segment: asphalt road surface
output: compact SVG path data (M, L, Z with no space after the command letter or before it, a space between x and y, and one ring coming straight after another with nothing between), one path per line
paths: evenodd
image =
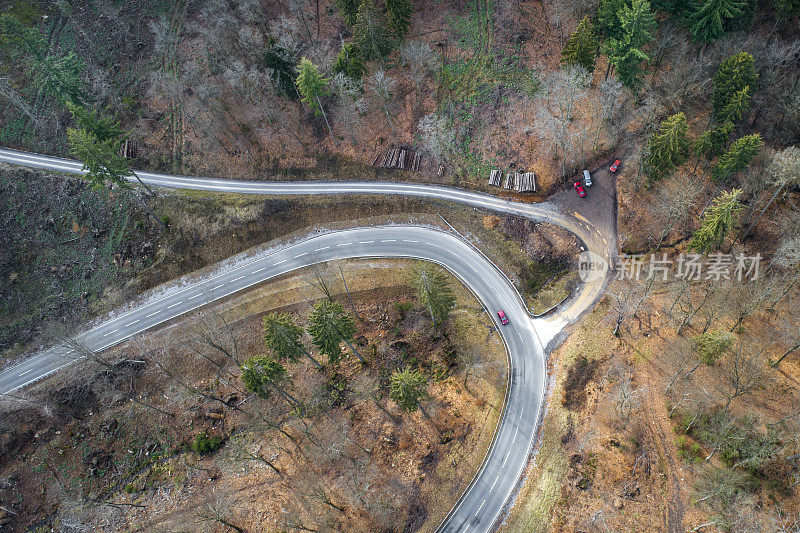
M490 450L471 484L439 528L443 532L490 532L516 492L518 482L526 465L540 419L546 375L546 352L548 344L595 302L602 292L607 277L605 273L584 284L581 291L560 312L541 319L529 318L522 299L509 279L484 255L455 235L435 229L415 226L381 226L332 232L258 254L247 262L215 274L187 281L181 289L100 322L94 327L77 335L71 342L45 350L0 374L0 393L9 393L39 380L82 358L84 350L100 351L176 317L272 278L314 264L335 259L376 257L413 258L435 262L447 268L471 289L493 318L508 349L510 362L506 404ZM522 204L468 191L424 184L376 182L255 182L176 176L139 172L138 177L148 185L178 188L265 195L374 194L415 196L453 201L500 212L511 213L559 225L576 234L590 251L607 260L614 241L612 235L603 235L586 219L577 213L566 214L550 203ZM0 149L0 161L24 166L78 174L82 173L82 163L4 149ZM500 324L495 313L502 308L511 321L506 327Z

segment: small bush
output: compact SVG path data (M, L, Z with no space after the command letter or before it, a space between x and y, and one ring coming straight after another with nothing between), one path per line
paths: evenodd
M586 398L585 388L591 380L598 366L598 361L589 361L584 355L575 360L569 369L564 385L562 403L567 409L574 410L581 408L584 405Z
M521 277L526 289L532 294L536 294L546 283L559 277L569 269L569 262L562 260L560 261L532 262L523 268L521 272Z
M206 433L197 435L191 445L192 450L201 455L205 455L210 454L221 448L223 446L224 442L222 438L218 436L210 436Z

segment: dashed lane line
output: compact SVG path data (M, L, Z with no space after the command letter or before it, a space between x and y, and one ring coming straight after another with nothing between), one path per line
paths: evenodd
M252 272L251 274L255 274L262 271L266 269L266 267L265 267L258 269Z
M139 320L141 319L137 319L125 325L125 327L128 327L133 325L141 321Z
M166 307L166 309L170 309L184 303L179 301Z
M486 499L485 501L484 499L482 503L475 514L475 517L477 517L482 509L485 503L486 503Z
M18 377L21 377L35 370L36 368L34 367L24 372L19 374Z
M188 298L187 300L191 300L199 297L203 295L205 293L201 293L197 294Z
M233 283L240 280L245 278L245 276L242 276L238 277L229 281L229 283Z
M107 332L108 333L103 334L103 337L106 337L118 331L118 329L115 329L115 330Z
M160 310L155 311L155 312L145 316L145 318L148 318L160 313L162 311Z
M283 260L273 264L273 266L276 266L286 262L288 260Z

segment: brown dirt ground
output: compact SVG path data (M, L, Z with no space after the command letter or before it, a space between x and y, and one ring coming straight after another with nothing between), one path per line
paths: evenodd
M330 415L308 414L310 433L275 399L266 404L252 397L241 406L266 410L269 417L288 417L284 429L298 440L296 445L242 413L189 393L169 380L152 362L159 359L171 371L179 370L194 387L227 398L238 395L227 371L216 373L194 351L192 329L219 323L221 316L230 324L241 358L261 352L260 318L271 309L290 312L302 326L311 302L321 295L314 285L315 275L339 273L332 265L275 280L205 311L205 318L190 316L111 350L109 361L135 361L143 357L149 362L133 381L137 400L179 414L171 418L109 392L103 381L111 378L87 365L79 365L23 394L29 399L55 405L55 411L42 410L38 405L3 402L15 431L6 435L0 479L0 504L19 513L8 526L11 532L56 513L62 522L81 519L97 530L225 530L198 518L211 506L226 504L226 517L255 531L272 531L296 515L306 523L329 520L347 530L372 531L375 524L407 526L414 530L433 531L465 488L491 441L504 393L506 353L492 323L469 292L455 281L458 304L448 338L430 336L424 313L414 308L412 293L406 284L413 264L406 261L348 261L343 264L355 305L365 321L359 323L357 343L373 362L373 371L364 371L353 357L344 360L339 371L348 385ZM377 408L369 393L375 381L385 379L387 369L416 360L431 377L429 420L419 414L404 415L388 400L379 400L398 422ZM266 455L281 471L280 477L262 463L236 461L231 440L216 455L199 456L184 447L191 439L203 432L224 437L251 431L250 450ZM296 397L325 399L331 373L317 374L307 362L288 365ZM479 349L485 363L482 371L471 374L466 390L464 373L452 362L453 352ZM311 498L308 481L316 478L329 488L335 503L345 509L341 514ZM349 303L338 280L331 287L349 311ZM366 504L352 494L348 482L364 488ZM360 471L351 461L369 467L364 478L352 478ZM89 386L76 396L73 389L84 381ZM388 509L371 501L388 497Z

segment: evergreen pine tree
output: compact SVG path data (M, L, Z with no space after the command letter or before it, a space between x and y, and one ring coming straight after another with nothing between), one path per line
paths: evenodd
M685 162L689 154L688 125L685 113L679 113L669 117L662 122L658 130L651 136L648 146L648 153L645 164L649 181L656 181L668 176L675 168Z
M364 360L352 344L356 329L353 319L344 312L342 305L338 302L325 299L315 304L309 319L308 331L312 339L312 343L324 354L328 357L331 366L337 365L342 356L341 343L345 342L363 364Z
M713 170L713 176L715 180L720 181L724 180L733 174L743 169L749 165L758 153L764 144L760 134L756 133L742 137L734 141L730 147L719 159Z
M731 191L725 191L718 196L704 213L700 229L694 232L689 248L695 251L703 253L719 248L724 243L726 236L738 225L738 216L742 208L739 198L742 192L739 188Z
M335 145L335 138L333 134L324 109L322 105L321 98L329 94L328 90L330 79L323 76L316 65L306 58L302 56L298 69L299 73L296 82L297 87L301 96L301 100L309 106L317 115L322 114L331 137Z
M725 24L729 21L741 16L744 12L744 8L746 4L745 0L699 0L690 18L690 30L695 39L704 42L711 42L722 36L725 32Z
M365 60L379 60L388 54L392 49L392 42L387 22L384 14L372 0L364 0L358 10L355 24L353 28L353 41Z
M334 0L335 3L342 17L347 25L351 27L355 24L359 5L359 0Z
M407 367L394 371L391 376L389 388L390 396L398 405L402 409L411 412L421 407L421 402L427 395L426 389L427 385L427 380L423 374L418 370Z
M276 357L292 361L296 361L302 356L306 356L314 365L319 370L321 366L306 349L303 345L300 339L303 333L303 329L294 324L290 316L284 313L270 313L264 318L263 322L264 340L266 347L272 351Z
M242 366L241 378L246 389L263 399L268 399L273 392L278 392L291 406L297 408L299 401L286 391L286 386L291 383L284 366L270 357L266 356L250 357Z
M752 55L746 52L740 52L724 60L713 77L713 85L712 100L715 118L720 116L735 94L748 87L753 88L758 76L754 67L754 61Z
M386 5L389 23L395 35L399 38L405 37L409 27L413 10L411 0L386 0Z
M750 107L750 87L746 85L745 87L733 93L727 103L722 109L719 115L718 119L724 122L729 122L733 124L737 123Z
M579 65L589 72L593 72L595 67L596 58L599 50L599 41L594 33L588 16L579 22L576 31L569 36L567 43L562 52L562 56L561 63L565 65Z
M644 45L653 40L651 32L656 24L655 17L647 0L634 0L630 6L624 5L618 13L620 28L620 36L609 38L604 48L605 53L609 56L609 61L616 68L617 76L621 82L630 88L635 89L639 87L642 81L642 63L649 61L649 57L642 49Z
M415 273L414 283L418 300L429 311L433 324L438 326L444 323L448 319L450 311L455 305L455 299L447 277L444 272L437 268L429 266L424 266Z
M366 66L355 44L351 42L344 42L338 54L336 61L333 66L333 72L338 73L342 72L346 75L354 80L360 80L366 71Z

